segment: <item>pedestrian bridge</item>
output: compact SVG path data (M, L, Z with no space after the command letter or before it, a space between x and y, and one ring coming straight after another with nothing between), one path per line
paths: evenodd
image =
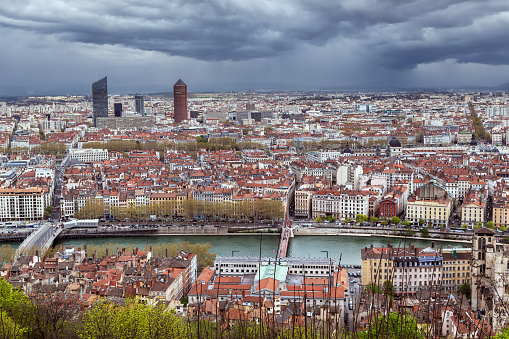
M32 232L21 244L16 251L14 257L15 261L19 256L28 255L34 255L38 254L38 256L43 257L44 255L52 245L55 238L59 235L62 230L62 227L50 224L51 223L45 223L37 229Z
M278 258L282 258L287 256L288 247L290 239L294 236L293 231L289 217L289 209L290 203L288 198L285 204L285 209L284 218L285 222L281 231L280 241L278 249ZM289 197L293 196L295 187L293 182L291 185Z
M287 255L288 247L290 239L294 236L293 231L290 220L289 221L288 215L285 219L285 223L281 231L280 244L279 242L278 256L279 258L286 257Z

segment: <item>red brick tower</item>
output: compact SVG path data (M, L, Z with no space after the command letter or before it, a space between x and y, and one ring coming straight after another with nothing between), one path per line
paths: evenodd
M187 104L187 86L180 78L174 85L174 123L180 123L185 120L189 119L188 115Z

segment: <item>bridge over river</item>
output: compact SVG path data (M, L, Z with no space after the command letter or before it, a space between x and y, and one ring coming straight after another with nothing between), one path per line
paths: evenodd
M284 224L282 228L278 250L278 257L281 258L287 256L289 241L294 236L292 226L289 217L289 204L290 198L294 193L295 186L293 182L288 197L286 201L284 220L285 220Z
M18 257L24 255L34 254L38 253L41 258L50 247L55 239L60 233L62 231L62 227L50 224L51 223L44 223L37 229L32 232L21 244L16 251L14 256L14 260L17 260Z

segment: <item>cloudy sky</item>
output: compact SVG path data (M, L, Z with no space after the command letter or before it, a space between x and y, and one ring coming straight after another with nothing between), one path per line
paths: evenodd
M190 91L268 89L312 89L375 87L379 88L426 87L490 86L509 82L509 4L507 0L455 1L451 0L162 0L7 0L0 7L0 95L32 91L36 94L55 93L88 93L92 82L108 74L110 93L130 91L168 91L180 77L187 83Z

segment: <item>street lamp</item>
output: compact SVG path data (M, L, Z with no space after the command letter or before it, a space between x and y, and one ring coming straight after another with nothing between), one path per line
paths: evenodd
M233 257L235 252L240 252L237 250L233 250L232 253L232 257Z
M328 259L328 251L327 250L323 250L320 252L325 252L327 256L326 256Z

